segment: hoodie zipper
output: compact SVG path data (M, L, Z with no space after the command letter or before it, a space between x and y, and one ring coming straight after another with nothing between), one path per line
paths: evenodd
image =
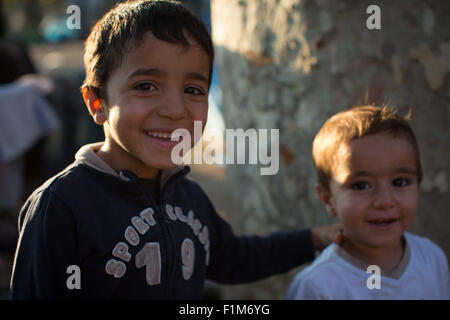
M159 197L159 203L154 200L138 177L137 180L140 186L149 200L152 207L154 207L157 214L158 219L164 233L164 239L167 243L166 250L166 255L167 259L165 269L166 278L165 281L167 285L163 285L165 293L166 299L173 299L173 294L171 289L177 264L177 259L175 239L173 233L170 229L168 225L173 222L165 215L164 200L165 191L170 183L177 177L181 175L183 171L179 171L168 179L161 190Z
M162 212L164 222L163 227L168 237L167 242L171 243L170 244L170 252L167 249L167 257L170 253L170 259L173 262L167 266L166 270L167 278L166 280L167 286L165 287L166 291L166 295L169 300L173 298L172 288L171 290L174 277L176 271L177 261L176 247L175 240L173 234L168 225L168 223L172 223L163 215L165 210L161 204L158 209Z
M165 277L161 279L164 293L166 299L170 299L170 286L166 284L168 284L171 277L172 273L170 265L175 263L174 247L175 247L171 237L169 228L166 224L167 220L164 214L164 206L157 203L149 193L146 188L138 178L137 180L149 202L151 207L155 208L156 220L160 224L162 231L163 235L163 239L162 239L165 243L160 246L160 248L165 248L166 263L160 267L164 269ZM162 193L159 198L162 199Z
M171 270L167 280L168 284L167 289L167 295L168 299L172 299L174 295L172 290L173 286L172 285L177 266L181 266L178 260L179 255L176 254L176 247L175 238L173 233L167 225L175 222L166 217L165 212L164 203L166 191L169 185L178 177L185 174L183 169L172 176L167 179L161 190L160 195L160 203L159 207L161 211L164 222L164 226L170 239L171 246L172 252L173 262Z

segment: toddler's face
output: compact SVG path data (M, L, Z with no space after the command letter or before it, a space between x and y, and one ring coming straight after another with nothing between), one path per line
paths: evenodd
M178 44L173 44L158 39L149 31L144 37L140 45L134 50L126 54L120 66L109 78L106 88L108 105L105 126L106 143L110 150L108 156L113 158L111 162L123 169L130 169L142 177L153 177L155 169L169 168L175 166L171 160L171 151L178 142L170 141L170 135L174 130L180 128L187 129L193 138L194 121L202 121L203 128L206 123L208 108L208 93L209 59L202 47L189 38L191 46L186 48Z
M356 245L364 247L379 248L398 245L401 240L401 235L411 224L416 215L418 204L418 187L417 168L415 153L409 141L404 137L381 133L370 135L354 140L349 144L342 147L339 153L339 165L330 184L330 199L331 211L337 214L343 225L345 236Z

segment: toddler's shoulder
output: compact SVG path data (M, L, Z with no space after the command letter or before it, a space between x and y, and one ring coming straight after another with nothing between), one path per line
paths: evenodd
M423 264L424 262L437 263L443 263L447 264L447 259L446 255L442 249L435 243L429 239L424 237L405 232L406 241L407 240L411 250Z
M341 277L345 274L342 269L343 268L336 253L335 254L334 243L325 249L314 261L312 264L304 269L296 275L289 288L287 294L287 299L329 299L333 297L336 290L340 290L340 285L342 281Z

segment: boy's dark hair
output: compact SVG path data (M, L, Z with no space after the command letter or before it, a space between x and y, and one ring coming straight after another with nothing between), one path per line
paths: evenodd
M324 188L329 190L329 184L337 166L336 156L341 146L349 143L353 140L372 134L383 133L391 134L395 136L401 135L407 139L411 144L416 156L417 172L419 184L421 182L423 173L422 174L418 143L415 135L408 123L409 115L405 118L401 117L396 110L386 106L382 108L370 105L353 108L340 112L328 119L319 131L316 136L313 143L313 158L318 174L318 183Z
M148 0L144 1L128 1L117 5L102 17L94 26L85 43L85 49L84 62L86 74L83 86L91 88L100 99L106 99L104 88L109 77L120 65L125 54L140 44L145 33L150 30L156 38L167 42L180 44L186 47L190 46L187 36L191 36L205 51L209 58L209 85L211 82L214 54L213 44L209 33L203 22L180 4L174 1L163 1Z

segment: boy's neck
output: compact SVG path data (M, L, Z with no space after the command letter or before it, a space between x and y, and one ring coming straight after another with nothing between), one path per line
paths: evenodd
M96 151L98 157L99 157L113 169L117 172L119 172L126 169L131 171L140 178L145 179L156 179L160 173L160 169L145 167L143 164L135 165L140 161L136 159L133 163L129 163L130 161L123 161L124 157L121 157L121 153L123 153L123 150L117 151L113 151L114 147L106 140L105 141L99 150ZM128 164L123 164L125 162Z
M353 257L366 263L369 265L375 265L379 266L383 270L392 270L397 267L401 260L405 249L405 240L403 235L398 242L390 246L380 247L369 247L357 242L347 239L341 244L341 248Z

